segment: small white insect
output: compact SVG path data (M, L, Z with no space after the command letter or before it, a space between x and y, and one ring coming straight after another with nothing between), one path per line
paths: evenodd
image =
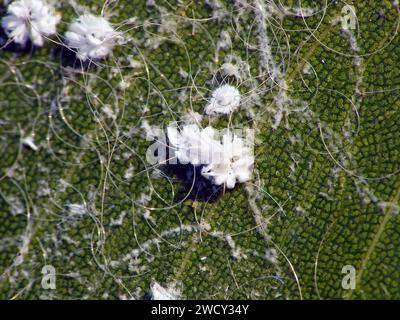
M224 185L229 189L235 188L236 182L242 183L251 179L254 162L254 157L252 154L252 149L247 145L243 139L229 132L225 133L220 141L216 136L215 130L211 127L202 129L193 123L188 125L183 125L180 130L174 125L168 126L167 131L170 146L174 151L176 156L180 163L185 164L189 163L196 166L202 165L201 174L215 185Z
M202 129L195 124L183 125L179 131L175 124L167 127L167 132L170 146L174 151L177 158L181 164L189 164L198 165L210 163L214 152L219 152L220 147L218 142L214 138L215 133L213 128L209 127Z
M236 182L242 183L251 179L254 163L254 157L251 152L252 149L245 145L244 141L240 138L228 132L222 136L222 151L218 158L205 167L203 167L201 172L204 177L212 180L215 185L220 185L224 184L229 189L235 188Z
M56 33L56 27L61 19L61 15L57 14L52 6L48 5L46 1L42 0L17 0L19 1L14 1L8 6L7 11L8 15L2 18L1 25L8 37L18 44L25 46L30 39L35 46L40 47L44 45L44 37L47 37Z
M234 111L240 104L241 96L239 90L231 85L226 84L218 88L213 91L211 98L208 104L206 105L205 110L206 114L211 115L217 115L228 114Z
M90 59L103 59L109 54L115 45L117 40L121 35L121 33L116 31L105 18L88 14L84 14L73 21L70 25L68 30L65 35L67 45L73 50L75 51L78 58L83 61Z

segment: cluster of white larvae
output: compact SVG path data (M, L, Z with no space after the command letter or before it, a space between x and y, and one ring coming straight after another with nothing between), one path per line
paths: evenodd
M9 38L18 45L25 46L30 40L34 46L39 47L43 46L45 38L55 34L57 25L61 21L61 16L57 13L53 7L44 0L15 0L8 5L7 10L7 15L1 19L1 26ZM119 32L115 31L108 21L104 18L90 14L83 14L74 20L69 26L68 30L65 35L65 43L71 50L75 51L78 58L83 61L90 59L103 59L110 53L116 42L116 39L120 36Z
M170 149L181 164L190 164L201 167L201 174L215 185L223 185L230 189L234 188L237 182L242 183L251 179L254 162L253 149L249 141L237 136L228 129L218 137L215 129L209 126L205 128L201 128L196 124L191 123L185 124L179 128L173 123L167 129ZM237 88L226 84L213 91L211 98L205 108L206 114L213 115L219 115L228 114L234 111L240 105L240 94Z

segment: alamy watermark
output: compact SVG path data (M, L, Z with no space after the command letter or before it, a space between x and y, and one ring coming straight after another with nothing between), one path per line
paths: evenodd
M41 284L42 288L46 290L55 290L56 288L56 271L53 265L44 265L41 271L42 275L43 273Z
M342 273L346 274L342 279L342 280L341 284L343 289L348 290L354 290L356 287L356 270L354 266L350 265L344 265L342 269Z
M342 28L345 30L355 30L357 27L357 17L355 7L351 5L347 5L342 8L341 14L342 12L341 20Z

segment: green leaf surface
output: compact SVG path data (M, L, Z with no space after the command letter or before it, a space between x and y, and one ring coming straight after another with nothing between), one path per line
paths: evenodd
M57 1L57 11L63 16L56 35L42 47L24 55L0 50L0 299L144 299L153 281L180 290L182 299L399 299L400 228L399 211L400 189L400 74L399 5L391 1L347 1L356 9L356 29L346 32L342 27L344 2L327 0L181 1L113 1ZM215 201L182 198L188 191L181 180L146 162L146 151L153 142L147 137L153 128L164 128L190 111L202 113L225 62L232 64L240 76L224 79L238 87L242 95L242 107L229 119L204 116L202 124L222 129L228 126L250 128L255 130L255 163L253 180L228 190ZM57 51L69 22L78 14L87 11L104 15L123 33L124 41L115 47L111 56L90 69L63 67ZM56 290L44 290L42 268L47 265L55 266ZM355 290L346 290L342 285L344 266L353 266L356 273ZM31 135L39 149L35 151L24 146L20 141Z

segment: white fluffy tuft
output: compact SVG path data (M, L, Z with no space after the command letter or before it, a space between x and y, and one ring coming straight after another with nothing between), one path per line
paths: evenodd
M211 98L208 104L206 105L205 110L206 114L211 115L217 115L228 114L234 111L240 104L241 97L240 93L238 89L230 85L226 84L214 90L212 94Z
M91 15L93 14L84 14L73 21L70 25L68 30L65 35L67 44L72 50L76 51L77 56L80 60L85 61L89 59L101 59L107 57L115 45L117 38L120 37L120 33L114 30L108 21L102 17Z
M48 5L46 1L42 0L19 0L13 2L8 6L7 11L8 15L2 18L1 25L8 37L18 44L25 46L29 39L35 46L40 47L44 45L44 37L52 35L56 33L56 27L62 17L57 14L52 6Z
M211 162L213 157L212 153L218 151L219 143L213 138L215 133L213 127L208 127L204 129L200 129L196 124L190 124L186 125L183 125L180 130L174 125L172 125L167 128L167 132L170 146L174 151L177 158L181 164L191 164L196 165L207 164Z
M228 131L223 135L221 140L215 138L215 131L212 127L208 127L201 129L195 124L183 125L180 130L174 125L169 126L167 130L170 148L174 150L175 155L181 164L191 164L196 166L203 165L201 172L203 176L210 180L216 185L220 185L224 184L229 190L235 187L236 182L242 183L251 179L254 161L251 148L247 146L244 140L233 134Z
M208 165L202 168L202 175L207 178L212 180L214 184L219 185L225 184L228 189L231 189L235 187L236 182L242 183L251 179L254 161L254 158L251 152L252 149L245 145L244 140L228 132L222 136L221 151L218 161L213 161Z

